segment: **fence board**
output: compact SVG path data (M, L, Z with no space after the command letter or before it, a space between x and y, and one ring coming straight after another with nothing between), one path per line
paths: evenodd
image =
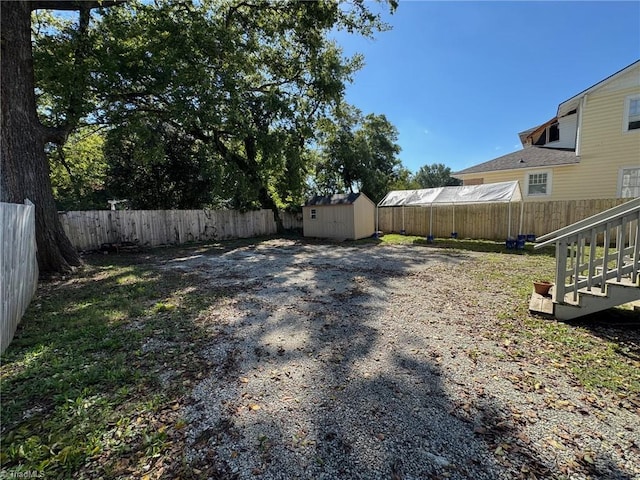
M449 237L454 230L454 209L455 211L455 228L459 238L485 239L501 241L507 238L509 207L507 203L493 203L491 204L461 205L453 206L448 205L433 207L433 227L432 234L437 237ZM625 202L630 199L600 199L596 200L582 200L535 202L524 202L522 231L519 231L520 217L520 203L513 203L511 215L511 235L515 236L519 233L540 236ZM378 209L379 229L384 232L399 232L404 228L407 234L425 236L429 233L430 207L404 207L404 223L402 207L387 207Z
M0 291L2 306L0 313L0 352L4 352L13 338L15 331L37 288L38 270L36 255L35 226L35 207L31 204L25 205L0 203L0 244L2 248L0 255Z
M272 211L263 209L243 213L231 210L133 210L77 211L60 213L60 217L64 230L76 249L81 250L89 250L98 249L103 243L136 242L144 246L153 246L251 237L275 234L277 230ZM301 216L286 212L280 212L285 229L303 228Z

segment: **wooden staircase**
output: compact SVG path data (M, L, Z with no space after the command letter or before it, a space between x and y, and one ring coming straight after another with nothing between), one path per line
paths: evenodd
M561 320L568 320L607 309L619 305L640 300L640 197L540 237L534 249L554 244L556 252L556 263L555 284L550 291L551 298L542 297L534 293L530 303L530 311L551 314Z

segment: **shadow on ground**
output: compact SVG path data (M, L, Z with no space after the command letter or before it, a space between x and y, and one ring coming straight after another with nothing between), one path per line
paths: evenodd
M640 361L640 311L631 309L615 308L582 317L578 319L566 322L567 324L585 329L600 338L617 345L616 350L621 354L636 361Z
M451 397L443 380L443 371L426 338L431 333L402 330L403 317L387 318L381 315L398 281L409 275L430 275L428 266L459 262L465 257L443 251L393 257L361 244L339 248L294 239L273 243L272 238L158 250L137 255L87 256L88 267L77 277L42 285L2 363L2 469L7 472L40 470L52 478L261 478L345 478L438 479L555 478L552 465L524 441L505 447L505 439L518 436L520 418L490 394L466 398ZM603 478L630 479L605 457L592 475ZM465 250L463 241L455 241L455 250Z

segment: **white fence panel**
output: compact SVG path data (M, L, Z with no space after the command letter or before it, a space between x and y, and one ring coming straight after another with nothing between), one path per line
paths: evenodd
M35 207L29 201L27 205L0 203L0 244L2 248L0 255L0 291L2 306L0 313L0 352L4 352L13 338L15 331L37 288L38 276L38 269L36 257L35 222Z

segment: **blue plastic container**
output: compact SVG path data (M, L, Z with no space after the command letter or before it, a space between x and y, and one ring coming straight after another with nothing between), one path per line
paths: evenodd
M426 238L427 243L431 244L434 243L434 236L432 235L428 235Z
M516 249L520 250L524 250L525 246L525 242L526 238L521 238L523 239L518 238L516 242Z
M505 242L506 249L510 250L516 248L516 242L518 242L514 239L507 239Z
M453 239L457 239L458 235L458 233L456 232L452 232L451 234L451 238Z
M407 230L403 229L401 231L400 229L400 234L402 235L406 235L406 231Z
M534 234L528 234L526 237L526 241L532 243L536 241L536 235Z

